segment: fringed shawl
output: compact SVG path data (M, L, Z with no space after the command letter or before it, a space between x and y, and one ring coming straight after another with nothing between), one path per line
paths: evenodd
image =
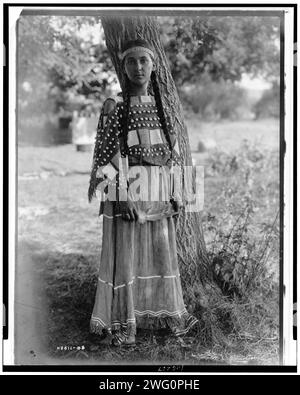
M128 158L125 154L121 121L124 114L124 105L122 97L118 97L106 99L113 101L115 105L113 110L109 113L105 113L105 102L102 108L99 119L96 136L88 193L88 198L90 203L95 196L98 188L101 192L107 193L109 184L113 185L115 189L117 200L121 190L127 191L128 183ZM182 159L179 154L179 150L177 137L173 129L170 134L173 150L173 157L171 161L176 165L182 166ZM100 214L103 210L104 201L101 201ZM166 114L167 122L170 122L170 118ZM157 162L156 165L161 165L162 163ZM122 179L120 175L124 176Z
M109 114L105 113L105 105L103 105L100 115L97 129L90 180L88 194L88 198L90 202L96 195L97 188L102 181L112 179L116 176L116 188L120 187L121 185L119 178L119 171L120 164L124 163L125 156L120 153L123 149L122 144L122 138L120 138L121 128L119 120L119 112L123 110L123 103L117 102L114 108ZM118 160L123 157L124 158L122 162ZM124 174L126 174L126 169L124 168Z

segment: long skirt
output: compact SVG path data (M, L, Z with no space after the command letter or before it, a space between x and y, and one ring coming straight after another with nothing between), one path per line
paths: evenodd
M103 240L95 302L90 323L90 329L92 333L102 334L104 329L119 338L124 338L135 335L137 328L152 329L166 328L170 330L176 335L186 334L193 325L197 322L196 318L189 314L184 303L178 265L176 246L176 229L173 216L174 211L170 202L165 200L164 196L169 196L170 188L169 177L162 166L143 166L149 172L154 172L154 177L149 177L147 181L148 192L154 194L158 191L162 199L155 201L151 201L144 195L141 200L134 201L136 209L139 214L139 220L130 222L122 219L121 215L115 213L113 202L106 201L103 216ZM130 191L131 199L136 200L135 191ZM139 192L141 198L141 190L147 190L142 186Z

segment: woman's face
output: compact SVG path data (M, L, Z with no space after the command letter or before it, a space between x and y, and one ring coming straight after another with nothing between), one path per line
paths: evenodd
M154 67L153 61L150 55L145 51L138 50L140 51L134 51L129 53L125 58L124 65L125 71L130 81L134 84L138 86L143 86L149 83L152 71Z

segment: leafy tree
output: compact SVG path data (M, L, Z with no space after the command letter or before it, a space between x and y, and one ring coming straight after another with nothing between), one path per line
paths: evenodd
M280 105L279 107L280 99L280 87L278 83L274 83L271 88L265 91L260 99L256 104L255 102L254 109L255 117L256 119L270 117L279 117L280 113Z
M198 16L186 18L178 17L159 18L160 28L165 48L171 67L172 74L178 86L188 83L198 82L204 73L208 73L214 81L222 79L234 82L241 79L243 73L247 73L253 76L260 76L270 81L279 77L279 17L249 16Z
M61 108L68 110L84 102L97 103L110 93L111 88L118 82L104 41L104 33L98 16L23 16L19 19L18 52L19 102L29 113L34 110L56 112ZM260 75L273 83L278 78L279 72L279 17L244 16L215 16L177 17L158 17L160 35L165 52L169 62L171 72L177 87L199 84L209 76L212 82L224 81L233 82L240 80L243 73L248 73L254 76ZM30 98L22 86L25 81L29 83L34 94Z
M54 101L54 111L77 99L83 100L90 97L94 100L101 99L107 92L116 79L108 53L103 40L103 34L99 33L99 20L95 17L38 16L25 16L20 18L19 23L18 62L20 94L22 100L22 85L26 80L37 92L42 82L48 86L48 93L43 92L44 102ZM98 28L96 33L93 28Z

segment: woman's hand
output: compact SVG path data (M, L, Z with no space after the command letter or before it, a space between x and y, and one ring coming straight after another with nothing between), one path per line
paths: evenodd
M179 213L179 212L183 207L184 206L182 201L179 199L174 199L174 198L170 200L171 203L173 207L174 211L178 213L177 216Z
M134 203L128 198L127 197L127 201L119 201L119 205L120 211L122 215L122 219L128 221L133 221L138 220L138 214L135 207Z

